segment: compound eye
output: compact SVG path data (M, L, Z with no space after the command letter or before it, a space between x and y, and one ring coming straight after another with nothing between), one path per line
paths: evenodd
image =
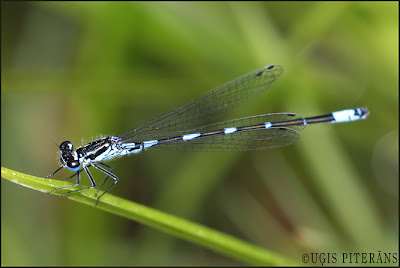
M69 141L65 141L61 143L59 148L61 152L62 151L71 151L73 150L73 146L71 142Z
M80 162L77 160L73 160L75 161L71 161L67 163L67 168L72 171L74 171L74 172L79 170L81 166Z

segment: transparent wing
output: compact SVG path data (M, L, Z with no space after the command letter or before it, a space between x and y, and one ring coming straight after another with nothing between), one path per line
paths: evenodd
M297 141L300 137L300 132L305 126L305 121L302 116L292 113L277 113L275 114L268 114L242 118L209 125L182 132L159 133L159 135L146 138L159 140L168 138L173 139L188 134L199 133L203 134L195 139L184 141L182 139L167 143L162 143L153 148L172 150L209 151L234 151L257 150L288 145ZM225 134L225 129L234 127L245 130L236 132L229 134ZM267 121L273 125L269 128L264 128Z
M189 128L201 125L236 109L249 98L259 95L263 92L280 76L283 71L282 67L278 65L270 65L257 70L245 75L200 96L194 99L187 104L157 117L135 128L130 130L119 136L123 141L142 140L146 137L158 132L183 131Z

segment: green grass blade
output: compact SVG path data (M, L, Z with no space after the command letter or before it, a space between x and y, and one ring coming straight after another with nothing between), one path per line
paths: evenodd
M174 216L124 199L108 194L102 197L98 204L97 208L141 223L194 243L244 262L251 264L267 266L284 266L292 265L296 264L287 258L271 252L236 238L212 229ZM57 187L67 185L67 182L41 178L21 173L2 167L1 170L1 177L17 184L36 190L47 193ZM72 200L94 206L96 202L95 193L95 188L81 192L71 194L66 197ZM69 190L61 189L54 192L56 194L63 194Z

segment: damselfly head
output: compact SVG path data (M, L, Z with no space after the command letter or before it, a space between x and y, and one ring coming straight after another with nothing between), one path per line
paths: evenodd
M60 161L63 167L67 167L70 170L74 172L79 170L81 166L81 164L78 159L74 156L73 149L73 144L69 141L65 141L61 143L59 148L61 153Z

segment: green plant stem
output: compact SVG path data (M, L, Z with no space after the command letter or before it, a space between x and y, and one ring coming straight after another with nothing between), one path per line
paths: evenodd
M168 214L109 194L102 197L97 206L97 208L129 219L134 220L170 234L229 256L235 259L251 264L273 266L280 266L295 265L292 261L286 258L228 235L201 225ZM56 187L61 186L68 185L68 182L40 178L18 172L2 167L1 174L3 178L15 183L29 188L47 193ZM96 197L94 196L96 189L87 190L65 196L72 200L94 206L96 202ZM68 191L66 188L55 191L55 193L62 194Z

